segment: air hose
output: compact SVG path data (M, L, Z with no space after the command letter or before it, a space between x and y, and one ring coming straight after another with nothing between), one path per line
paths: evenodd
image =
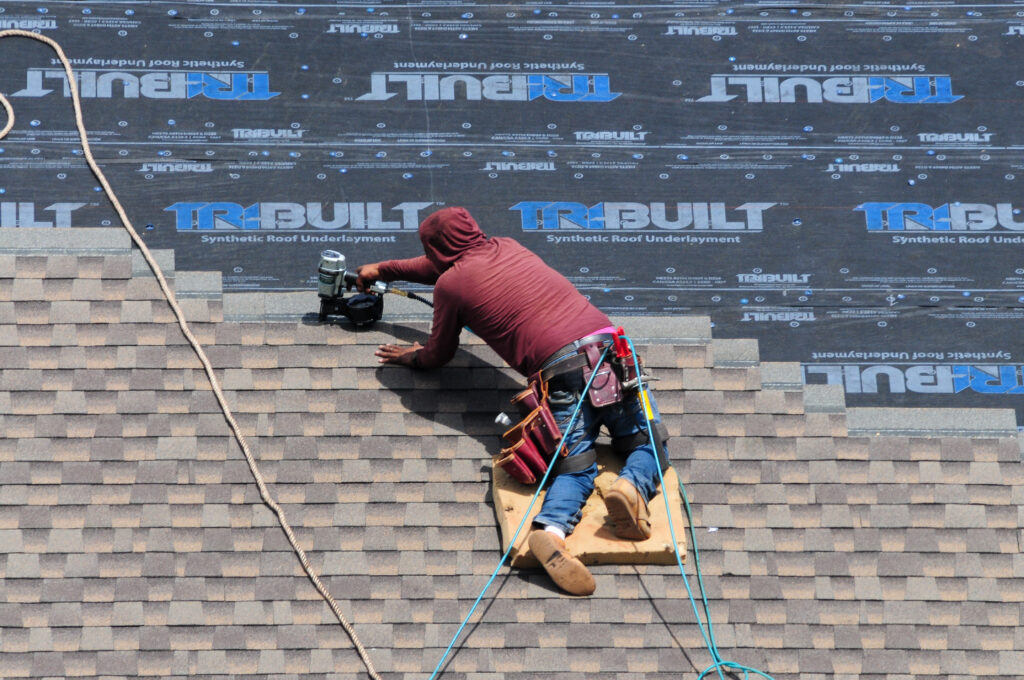
M509 545L500 559L494 570L451 640L429 679L434 680L440 673L443 665L455 643L480 603L484 595L496 578L502 566L515 545L517 539L538 497L553 469L562 447L558 446L555 451L543 476L537 483L537 489L524 512L523 517L509 541ZM577 404L565 429L566 432L571 432L583 403L582 395ZM587 382L582 394L586 395L598 372L594 371ZM602 363L610 347L605 347L598 364Z
M333 597L313 570L284 515L283 510L270 494L245 438L233 416L207 356L190 329L184 315L160 268L148 248L132 225L124 209L92 154L83 120L79 91L73 70L59 43L45 36L16 29L0 30L0 38L22 37L42 42L53 49L64 67L74 110L76 124L87 164L105 191L126 230L150 267L184 335L197 355L211 383L211 388L254 477L263 502L276 514L280 525L310 580L331 609L351 639L371 678L381 680L367 653ZM714 671L724 680L723 668L741 671L748 677L752 673L771 680L771 676L759 670L723 659L717 648L699 560L699 554L690 505L681 481L679 485L690 528L695 560L695 569L707 623L703 625L692 589L682 564L667 498L664 493L668 520L677 562L702 635L714 662L699 675L699 680ZM549 465L509 544L490 577L446 649L430 678L437 677L452 648L507 558L553 468L554 458ZM0 103L8 119L0 132L0 139L4 138L14 126L14 111L7 98L0 93ZM595 377L596 371L588 381L567 426L567 431L571 431L583 401ZM432 307L433 303L415 294L392 288L392 292L420 301ZM647 417L648 437L653 450L657 449L651 417ZM660 484L664 487L664 478L658 465ZM625 336L631 350L635 352L631 338ZM638 388L643 395L644 388L641 376ZM607 347L601 357L602 363L607 352Z
M159 265L133 226L110 184L94 159L85 129L78 86L72 67L59 43L45 36L16 29L0 30L0 39L11 37L24 37L44 43L53 49L63 65L73 105L75 120L87 164L101 185L116 211L124 227L151 269L182 331L203 367L210 382L213 393L236 440L240 447L256 483L262 500L275 514L281 527L308 577L318 592L331 609L351 640L371 678L381 680L361 642L336 601L316 573L288 523L283 510L271 495L245 438L228 405L212 366L203 348L193 334ZM0 93L0 103L9 119L0 132L0 140L14 127L14 112L6 97Z
M389 284L387 292L393 293L405 297L419 301L433 308L434 304L425 298L414 293L397 288Z
M774 680L771 676L757 669L723 659L718 649L714 634L710 609L703 581L696 535L692 514L685 488L680 480L679 489L683 500L689 526L694 555L694 566L704 613L703 622L694 594L682 563L667 494L662 493L676 560L703 639L712 657L713 663L700 674L697 680L701 680L710 673L716 672L721 680L725 680L723 669L743 672L746 679L753 674L769 680ZM488 590L511 551L530 513L554 466L561 449L560 446L555 452L542 479L537 484L537 489L525 511L523 517L509 542L509 546L501 557L492 574L454 635L429 680L437 677L452 648ZM565 431L571 432L586 396L597 373L593 371L578 400ZM649 443L652 451L657 451L651 412L647 406L649 402L646 396L639 396L643 401ZM646 395L641 371L637 371L638 395ZM628 343L632 355L637 357L631 337L622 336ZM663 472L657 465L660 485L664 490L665 482ZM597 365L602 364L611 346L605 348Z
M692 513L684 486L680 479L679 488L683 500L690 532L694 556L694 568L697 579L707 627L702 621L690 583L684 569L669 505L667 494L662 494L665 506L675 557L701 632L702 637L712 657L713 663L697 676L700 680L712 672L716 672L721 680L725 680L722 668L742 671L747 679L751 673L770 680L774 680L771 676L757 669L723 659L717 648L709 606L703 581L696 535ZM645 417L648 433L648 439L653 451L657 451L651 413L645 408ZM646 395L641 371L637 371L639 394ZM657 465L660 485L664 489L665 479L660 465ZM632 340L629 336L624 336L634 357L637 356Z

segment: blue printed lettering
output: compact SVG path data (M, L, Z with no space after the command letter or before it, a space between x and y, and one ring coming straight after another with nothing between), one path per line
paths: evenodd
M178 202L164 209L175 214L176 231L241 229L246 230L290 230L305 231L336 230L344 228L372 231L414 230L418 228L421 212L434 204L430 202L405 202L394 205L391 209L397 219L387 219L382 203L349 202L332 204L277 202L254 203L247 206L231 202Z
M1017 221L1012 203L989 204L956 202L943 204L935 207L920 203L868 202L857 206L855 210L864 212L867 231L987 231L1001 228L1012 231L1024 231L1024 222Z
M763 227L763 213L776 203L745 203L731 209L742 214L739 219L729 219L729 208L723 203L692 202L667 203L601 202L590 206L575 202L522 201L509 208L520 212L523 231L564 229L617 230L638 230L652 226L658 229L671 230L685 229L731 231L761 231Z

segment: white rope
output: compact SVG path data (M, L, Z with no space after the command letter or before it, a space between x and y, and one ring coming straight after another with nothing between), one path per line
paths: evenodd
M88 141L82 114L78 86L71 66L60 45L48 37L26 31L12 29L0 31L0 39L8 37L25 37L45 43L55 51L64 67L73 103L76 123L86 161L112 203L124 226L153 272L166 299L172 310L185 337L193 348L207 375L213 392L242 451L258 487L262 500L277 516L279 523L308 577L335 615L349 636L373 680L381 680L362 644L334 598L315 572L288 523L283 510L271 495L243 434L229 407L206 353L191 331L183 313L158 264L132 225L125 211L93 157ZM8 121L0 133L0 139L6 136L14 125L14 114L9 100L0 92L0 102L6 113Z

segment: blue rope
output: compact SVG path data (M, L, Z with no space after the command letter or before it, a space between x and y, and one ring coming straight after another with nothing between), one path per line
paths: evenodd
M550 462L519 524L509 543L508 547L497 564L492 574L459 627L431 675L429 680L434 680L438 675L445 660L487 591L492 584L505 561L513 548L520 533L538 497L553 469L561 448L560 445L554 453ZM566 436L571 432L577 418L585 396L588 392L597 373L595 370L590 377L565 429ZM597 365L602 362L609 349L605 348Z
M706 620L706 630L701 618L689 580L684 570L672 519L672 515L665 489L664 477L659 464L658 473L665 505L673 547L677 563L700 629L702 637L712 657L714 663L699 674L698 680L701 680L712 671L716 671L721 680L725 680L722 668L741 670L748 679L751 673L770 680L774 680L771 676L757 669L723 659L718 650L714 634L710 609L703 580L693 518L687 495L681 481L679 486L687 516L691 536L694 555L694 566ZM647 426L649 442L656 456L657 448L651 418L647 416L647 404L644 404L644 413ZM646 394L642 378L642 371L637 370L638 386L641 395ZM628 343L633 356L637 356L632 340L627 336L623 336ZM648 404L650 397L644 397Z
M683 566L667 496L664 492L665 480L659 464L658 473L676 560L703 639L713 659L713 663L700 673L697 680L701 680L710 673L716 672L721 680L726 680L722 669L730 669L743 672L746 679L753 674L769 680L775 679L763 671L731 661L723 659L718 649L714 634L711 614L703 579L697 542L691 507L683 484L679 480L679 488L686 512L694 555L694 565L706 624L702 620L692 588ZM462 622L431 675L430 680L436 678L450 652L507 558L553 468L558 452L557 449L529 504L520 523L490 578L476 599L471 609ZM573 412L565 432L571 432L585 397L596 375L596 371L591 375ZM651 418L647 418L646 405L644 405L649 442L655 454L657 449ZM645 393L641 373L638 369L638 388L641 394ZM637 356L632 340L627 336L623 336L628 343L633 356ZM609 348L605 348L598 364L602 363Z

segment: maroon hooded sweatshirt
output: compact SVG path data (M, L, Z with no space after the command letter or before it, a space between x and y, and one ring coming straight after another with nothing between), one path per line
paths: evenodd
M434 313L431 336L417 355L417 366L427 368L441 366L452 358L458 346L461 329L465 326L482 339L513 368L527 376L539 370L544 361L565 345L612 326L607 316L587 301L566 278L545 264L540 258L511 238L498 237L488 238L465 208L453 207L434 212L420 224L419 233L426 256L382 262L379 266L381 279L388 281L400 280L434 285Z

